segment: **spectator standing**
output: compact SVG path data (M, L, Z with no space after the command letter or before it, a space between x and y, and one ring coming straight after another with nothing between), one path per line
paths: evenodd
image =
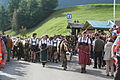
M95 36L95 40L93 41L93 45L94 59L94 67L92 68L97 68L97 64L100 70L102 63L102 57L104 50L104 42L101 38L100 40L99 34L96 34Z
M114 80L120 80L120 36L119 34L115 41L113 45L113 50L114 52L113 57L116 57L117 58L117 62L118 66L117 72ZM120 31L119 30L119 32L120 32Z
M5 44L6 46L7 44L7 37L4 32L3 30L2 34L2 38Z
M109 71L111 71L111 76L114 76L114 65L113 61L114 63L112 56L112 48L114 40L110 38L109 38L107 43L105 45L104 50L105 52L104 59L106 63L106 73L108 77L109 75Z
M8 63L10 60L12 47L13 47L13 43L11 38L8 34L7 37L7 44L6 45L8 53L7 58Z
M6 47L3 40L2 41L2 36L3 36L0 32L0 68L4 68L6 63L7 56L7 52Z

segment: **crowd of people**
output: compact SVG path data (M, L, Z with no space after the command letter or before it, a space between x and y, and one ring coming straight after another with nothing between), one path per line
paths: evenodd
M115 80L120 80L120 38L119 32L120 34L120 28L116 28L116 26L114 26L113 29L110 29L108 34L104 33L104 31L102 30L96 30L93 32L89 32L86 30L81 33L77 35L61 36L63 35L56 35L52 37L47 36L49 35L42 36L42 38L37 38L37 34L35 33L33 33L32 38L16 38L15 40L10 38L11 37L7 35L7 36L1 33L0 36L0 68L6 67L5 66L6 62L8 62L12 59L10 58L17 58L17 60L19 60L23 59L23 60L35 63L37 62L41 62L44 68L47 62L56 62L54 63L61 62L63 69L66 70L67 68L67 62L72 60L72 56L77 55L78 55L78 64L80 64L81 68L81 73L85 73L87 72L86 67L87 65L91 65L92 63L92 58L94 61L94 67L92 68L98 69L96 68L102 69L100 68L105 67L106 69L106 76L110 76L114 77L114 73L117 71L115 78ZM70 56L68 60L68 55Z

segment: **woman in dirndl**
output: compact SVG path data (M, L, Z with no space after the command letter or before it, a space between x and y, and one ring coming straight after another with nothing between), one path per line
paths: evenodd
M40 55L40 60L42 63L43 67L45 67L45 65L47 62L48 58L48 54L47 41L46 36L42 37L44 38L39 42L40 50L41 48Z
M91 63L90 57L91 49L91 44L90 46L91 42L91 41L89 37L87 37L87 33L85 32L83 32L81 37L78 38L78 45L77 45L79 56L79 61L78 62L81 66L81 73L86 73L86 65L90 65Z

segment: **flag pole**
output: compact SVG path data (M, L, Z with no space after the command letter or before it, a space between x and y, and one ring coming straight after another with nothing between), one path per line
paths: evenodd
M116 0L114 0L113 7L113 18L115 24L116 12Z

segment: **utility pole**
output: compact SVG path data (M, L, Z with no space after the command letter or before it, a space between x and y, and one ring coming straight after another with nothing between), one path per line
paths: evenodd
M113 7L113 18L115 24L116 14L116 0L114 0Z

